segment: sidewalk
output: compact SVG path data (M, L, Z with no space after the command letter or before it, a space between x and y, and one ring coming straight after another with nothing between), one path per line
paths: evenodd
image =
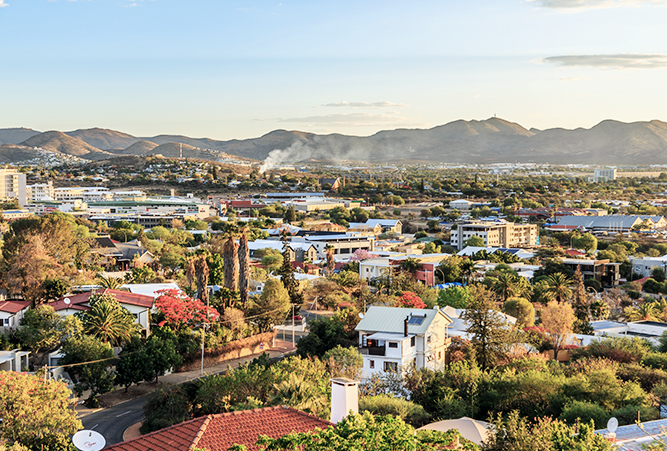
M87 408L82 404L78 404L75 409L79 418L85 417L87 415L122 403L139 397L163 387L172 385L176 385L200 378L202 376L200 368L192 371L168 374L160 377L158 383L150 382L144 382L137 386L132 386L126 394L125 389L121 387L112 392L99 396L100 401L106 407L94 409ZM204 376L221 372L231 368L236 368L260 356L262 352L245 357L223 361L211 366L204 367ZM275 346L264 351L271 358L280 357L295 350L289 341L275 340ZM80 399L86 399L89 393L85 392Z

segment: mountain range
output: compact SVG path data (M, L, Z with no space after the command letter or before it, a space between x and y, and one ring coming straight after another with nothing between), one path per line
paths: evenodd
M659 121L625 123L606 119L590 129L580 128L572 130L557 128L542 130L525 128L518 124L494 117L486 120L456 121L429 129L401 129L382 131L367 137L361 137L338 134L322 135L297 131L276 130L258 138L224 141L175 135L160 135L152 137L136 137L122 132L98 128L77 130L70 132L49 131L44 132L23 128L0 129L0 162L20 161L33 154L35 147L92 160L103 160L119 155L160 155L178 158L182 145L183 157L216 160L232 156L265 161L266 167L312 160L328 161L341 159L378 162L510 163L515 162L552 163L556 164L577 163L627 165L667 163L667 123Z

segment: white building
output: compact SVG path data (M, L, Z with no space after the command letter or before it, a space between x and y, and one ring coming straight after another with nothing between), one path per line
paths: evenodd
M0 169L0 201L10 201L16 199L18 200L20 206L25 206L27 203L26 175L13 169Z
M518 224L504 221L492 222L479 222L474 222L458 224L457 228L451 230L450 239L451 245L461 251L466 245L466 241L474 236L481 237L484 241L484 247L517 248L529 246L536 246L539 234L537 225L531 224Z
M48 183L44 183L31 185L26 186L27 197L31 202L44 201L53 201L55 198L55 193L54 188L52 182L49 181Z
M617 176L617 168L610 168L612 169L606 168L608 169L595 169L593 179L594 182L603 182L612 180L616 180Z
M633 273L639 274L643 277L647 277L651 276L651 272L656 268L660 268L664 271L667 271L667 255L660 257L650 257L638 258L632 259L632 267Z
M70 201L75 199L79 199L88 202L93 202L109 200L113 199L113 195L108 188L102 187L61 187L54 189L54 198L58 201Z
M391 307L371 306L355 329L359 334L359 349L363 358L362 377L366 378L383 371L403 371L413 364L417 369L426 368L437 370L444 368L445 362L445 353L450 343L448 328L452 321L448 316L438 309L415 309Z

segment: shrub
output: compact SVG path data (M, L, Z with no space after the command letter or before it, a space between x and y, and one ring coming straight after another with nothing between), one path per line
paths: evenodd
M574 424L578 421L585 424L593 421L596 429L601 429L605 426L610 417L609 413L603 408L597 404L583 401L572 401L571 403L567 404L560 415L559 419L569 424Z
M639 419L642 421L649 421L659 419L659 412L657 408L651 407L632 405L628 405L612 411L612 416L617 418L620 425L634 424Z
M419 427L425 424L430 416L421 405L415 403L410 401L386 395L380 395L376 396L364 397L359 400L359 412L367 411L375 415L392 415L400 418L409 424L415 427Z
M575 358L590 357L604 357L622 363L638 362L651 350L651 346L647 340L638 337L616 336L614 337L604 337L593 340L587 347L576 350L573 354Z
M145 418L140 429L141 433L145 434L177 424L190 419L191 403L183 390L177 386L171 388L159 390L153 393L149 398L144 407L144 412Z
M652 368L664 370L667 370L667 354L661 352L659 353L653 352L647 354L641 361L642 365Z
M643 389L650 392L656 385L667 382L667 372L652 367L647 368L638 364L629 364L625 365L621 365L617 372L618 377L625 381L637 381Z

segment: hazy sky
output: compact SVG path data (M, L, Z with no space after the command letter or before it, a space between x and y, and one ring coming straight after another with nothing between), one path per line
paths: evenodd
M81 0L0 0L0 128L24 126L42 131L102 127L144 136L166 133L221 139L256 137L275 129L368 135L383 129L431 127L459 119L485 119L495 115L530 128L591 127L605 118L628 122L667 118L667 0L491 0L375 1Z

